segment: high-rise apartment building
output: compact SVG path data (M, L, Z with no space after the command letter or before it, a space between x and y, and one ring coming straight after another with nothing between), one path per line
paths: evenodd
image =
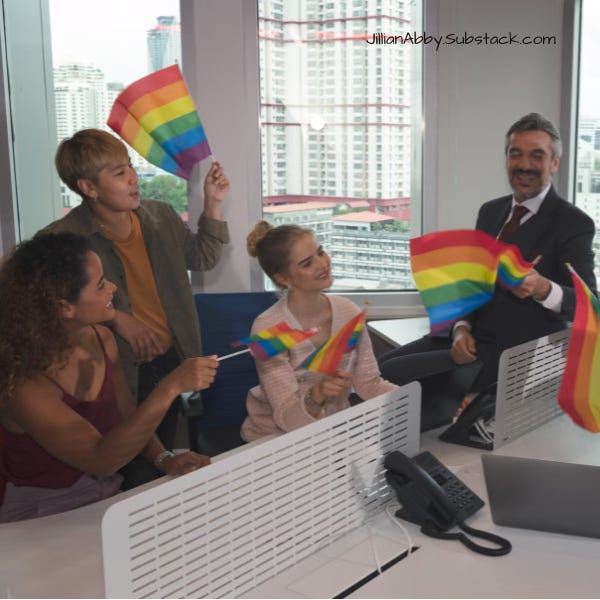
M265 216L270 215L270 206L313 202L320 197L367 200L371 217L360 215L353 219L333 216L331 253L334 273L361 286L384 287L390 284L400 287L412 287L407 259L413 172L413 101L419 52L415 45L371 43L375 40L418 30L413 15L419 2L408 0L348 0L337 2L318 0L258 0L259 11L262 180ZM351 266L353 243L362 246L371 242L374 248L360 252L360 268ZM397 262L382 269L385 248L385 258Z
M176 17L172 16L159 16L157 19L157 25L148 31L147 36L148 62L148 71L153 72L174 64L181 64L181 27Z
M88 64L70 63L59 66L54 71L54 80L57 116L57 135L59 140L71 135L84 126L89 127L102 127L105 122L108 109L107 90L105 76L101 70L93 65Z
M260 67L263 177L263 195L301 194L383 199L408 198L411 192L411 129L412 59L411 46L368 44L374 32L394 33L410 24L406 11L411 2L374 0L337 2L262 0L259 4Z

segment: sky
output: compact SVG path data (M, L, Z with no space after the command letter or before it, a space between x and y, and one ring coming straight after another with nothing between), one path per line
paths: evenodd
M179 0L103 0L99 2L90 2L86 0L49 0L52 37L53 64L55 67L69 62L92 63L103 71L108 81L117 81L127 85L148 73L147 58L146 33L157 24L157 16L175 16L179 19Z

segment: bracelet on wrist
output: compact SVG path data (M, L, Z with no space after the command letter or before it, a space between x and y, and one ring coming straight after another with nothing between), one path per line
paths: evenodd
M153 462L154 466L159 470L164 473L164 470L162 466L163 462L168 458L176 456L172 451L166 450L161 451L155 458L154 456Z
M322 404L316 403L312 397L312 395L310 388L305 397L304 401L306 408L310 411L314 411L320 414L324 409L324 403Z

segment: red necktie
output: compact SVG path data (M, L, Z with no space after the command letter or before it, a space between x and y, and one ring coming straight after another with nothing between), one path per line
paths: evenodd
M521 205L516 205L513 209L512 214L510 218L506 223L500 233L497 239L503 240L509 235L515 232L519 226L522 218L529 210L529 209Z

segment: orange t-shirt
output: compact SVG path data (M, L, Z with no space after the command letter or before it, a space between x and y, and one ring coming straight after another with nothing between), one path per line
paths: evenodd
M173 339L166 315L162 306L143 237L139 220L136 214L132 212L132 233L125 239L120 239L104 234L114 242L115 248L123 264L133 316L153 330L158 336L160 344L165 351L171 347Z

